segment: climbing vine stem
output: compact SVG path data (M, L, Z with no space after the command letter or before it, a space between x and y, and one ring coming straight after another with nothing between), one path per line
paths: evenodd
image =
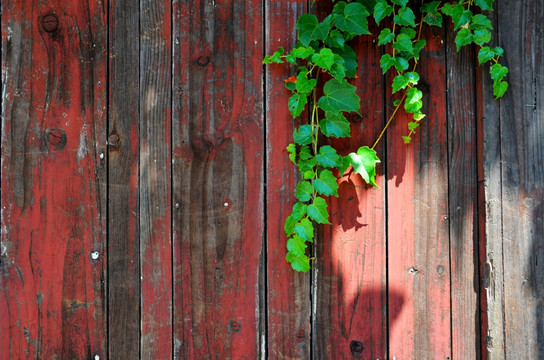
M415 5L415 1L403 0L356 0L338 1L332 0L332 10L320 21L314 14L302 14L295 25L298 41L288 54L282 47L273 53L264 57L263 64L288 63L294 65L294 75L285 79L285 86L291 93L287 105L294 119L309 113L310 122L304 122L294 130L293 141L287 148L289 158L300 171L301 178L296 187L295 193L296 201L290 214L285 221L284 229L287 237L287 250L286 259L296 271L307 271L310 267L310 258L308 254L308 244L314 241L314 224L330 224L325 196L338 196L338 180L350 167L370 185L376 186L376 167L380 162L375 149L401 108L413 118L407 124L407 134L401 138L406 144L410 143L422 120L423 93L417 88L421 76L416 71L421 51L427 46L422 31L424 25L443 27L443 17L448 18L454 26L456 49L473 44L478 47L478 64L489 63L494 95L497 99L503 96L509 86L505 79L509 70L499 62L504 50L499 47L490 47L492 24L486 14L492 10L493 0L443 1L422 1ZM358 37L373 36L369 30L369 21L373 21L380 29L377 45L384 48L385 52L379 60L383 74L392 73L391 94L402 94L393 104L393 111L372 147L364 145L345 156L340 155L331 145L319 143L320 137L344 138L351 136L350 123L344 114L349 113L359 114L360 100L355 87L347 81L357 77L358 54L351 45ZM416 13L419 18L416 24Z

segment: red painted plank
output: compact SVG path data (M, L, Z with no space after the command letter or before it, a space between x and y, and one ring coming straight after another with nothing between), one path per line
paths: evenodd
M177 2L173 4L174 17L173 172L173 196L176 204L173 216L174 250L174 358L254 359L263 354L261 348L265 346L261 338L263 282L262 264L263 216L263 145L262 20L263 16L262 1Z
M401 136L407 134L408 117L400 114L387 135L388 159L388 234L389 293L399 293L404 301L391 297L389 311L391 325L389 358L404 359L444 359L451 357L450 334L450 277L448 223L448 202L445 93L445 76L444 49L441 40L443 32L433 28L434 33L426 29L427 51L422 53L419 68L422 79L419 86L424 92L424 111L427 115L410 145L404 145Z
M291 93L284 88L284 80L295 70L287 65L266 65L266 101L267 191L267 225L268 343L269 359L302 359L309 358L311 341L310 326L310 284L309 273L296 273L285 260L286 250L286 239L284 231L284 221L291 211L295 199L293 190L298 178L298 170L287 157L286 147L292 140L294 124L286 103ZM299 16L306 12L306 1L266 1L266 53L270 54L282 46L288 51L294 46L296 35L294 25Z
M171 195L170 191L171 179L170 169L171 165L171 109L171 6L169 1L146 0L140 2L140 111L139 192L140 202L140 263L141 285L141 328L140 359L172 359L172 265L171 230Z
M384 176L378 176L377 181L382 190L367 186L360 176L350 172L339 180L339 198L331 197L329 202L332 225L323 227L321 236L317 242L316 278L315 299L317 306L314 325L314 353L316 358L343 359L361 358L366 359L385 359L387 355L386 279L385 214ZM379 64L380 50L376 45L377 37L366 36L353 46L359 56L358 79L351 82L359 89L358 94L361 98L361 116L351 113L348 117L351 123L351 138L331 141L343 156L355 151L362 145L372 146L379 134L384 121L383 110L383 75ZM383 142L377 148L379 158L384 158ZM373 35L380 32L375 28L371 28ZM380 164L378 171L383 173L383 168Z
M2 294L0 298L0 358L5 359L44 358L88 358L95 355L105 356L104 292L102 285L105 264L104 221L105 194L101 185L104 180L106 39L105 12L100 2L77 3L54 1L46 3L34 1L9 3L2 1L2 77L3 81L2 136Z

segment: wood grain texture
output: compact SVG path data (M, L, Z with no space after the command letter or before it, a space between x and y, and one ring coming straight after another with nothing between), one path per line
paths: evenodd
M332 225L323 227L316 242L317 254L314 266L314 299L316 308L313 325L313 337L314 359L385 359L387 355L387 335L386 296L387 292L386 271L385 197L383 167L379 164L377 182L382 189L373 188L365 183L361 177L349 170L339 181L339 198L331 197L328 202ZM372 146L379 134L384 123L384 83L379 61L381 56L376 37L365 37L353 45L359 57L358 79L351 81L359 89L357 93L361 98L361 116L354 113L347 115L351 125L351 138L330 140L341 155L346 155L364 145ZM383 141L376 149L380 158L384 157ZM379 34L378 28L370 28L372 34ZM390 296L398 296L393 291Z
M481 312L482 316L482 358L491 360L504 359L504 293L503 280L504 274L502 242L502 198L501 189L502 185L501 152L501 132L499 112L500 102L494 100L492 90L492 81L489 76L489 65L483 65L477 72L477 87L478 121L480 138L478 145L482 147L479 169L479 180L483 187L481 191L482 203L480 207L480 250L482 282ZM494 27L494 32L491 46L498 46L497 21L496 13L490 14Z
M544 172L542 166L544 162L544 113L541 105L543 100L542 81L544 68L541 60L544 48L544 5L540 0L524 4L500 0L496 6L499 10L498 21L499 43L504 46L506 55L504 61L510 70L509 78L510 88L499 106L501 143L502 183L502 244L504 268L504 338L505 359L525 358L538 359L544 357L544 266L542 260L544 256L544 245L542 241L544 234Z
M109 3L109 44L110 48L109 75L109 108L108 204L108 331L109 356L113 359L138 359L140 354L140 265L139 160L140 142L139 113L140 83L139 74L140 64L139 33L139 3L131 0L116 0Z
M0 323L0 359L89 358L94 355L105 356L105 317L103 281L105 264L104 189L105 172L103 154L105 144L106 68L106 39L105 12L100 2L90 1L83 3L52 1L46 3L38 1L14 2L2 1L2 156L1 183L2 215ZM97 251L98 259L91 259L91 253Z
M267 243L268 329L267 333L268 343L268 359L308 359L310 355L311 336L310 325L310 275L293 271L289 263L285 261L287 239L284 230L284 221L290 213L295 200L293 190L298 180L298 170L288 158L286 148L292 140L294 122L287 106L290 93L284 86L284 81L295 69L283 64L265 66L266 84L266 170L267 191L266 195L267 229ZM266 1L265 52L270 54L282 46L289 52L294 45L296 38L295 24L299 16L307 11L306 1Z
M140 133L139 156L140 254L141 310L140 359L172 359L172 257L171 234L171 88L171 23L172 19L170 1L142 0L140 4L140 72L139 103L140 115L139 119Z
M450 266L449 259L447 157L445 110L445 80L444 47L441 41L443 34L440 29L424 30L427 41L426 51L422 52L419 71L422 78L418 87L423 91L424 103L423 112L427 114L411 144L407 146L403 144L401 136L406 135L409 118L401 114L395 121L387 136L388 206L388 244L389 292L400 292L403 303L394 298L389 297L389 315L391 320L389 357L399 359L451 359L450 332ZM394 323L390 317L394 314L400 314Z
M449 21L446 29L447 89L448 170L449 198L449 207L451 274L452 358L480 359L479 275L479 256L477 210L478 203L477 174L476 106L475 73L474 63L475 59L474 47L464 47L457 53L454 37L447 34L454 34L453 24Z
M263 179L264 136L263 131L262 32L263 2L248 1L201 2L174 2L174 36L173 179L173 197L177 205L173 217L175 275L174 273L174 356L178 359L196 358L203 359L253 359L263 357L265 344L260 332L264 319L261 301L264 295L262 279L263 245L263 198L264 194Z

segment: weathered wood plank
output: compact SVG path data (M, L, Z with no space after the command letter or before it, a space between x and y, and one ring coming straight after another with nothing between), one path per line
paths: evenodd
M474 48L464 47L457 53L454 37L447 34L454 34L453 25L449 21L446 28L447 90L448 163L449 208L451 271L452 358L480 359L479 276L479 260L477 210L478 203L477 174L476 111L475 86Z
M314 357L318 359L386 359L387 355L386 276L385 191L367 186L361 177L350 171L339 180L339 198L331 197L329 203L332 225L323 227L320 238L315 241L317 249L314 296L316 311L314 315L313 336ZM353 45L359 55L358 78L352 82L359 89L358 94L362 99L360 115L354 114L347 116L351 123L351 138L331 141L343 156L355 151L362 145L372 146L379 134L384 123L383 106L384 83L379 61L381 56L376 37L365 37ZM376 149L382 159L384 154L383 142ZM377 184L384 189L384 176L378 176ZM375 28L370 28L373 35L380 32Z
M140 359L172 359L172 259L171 234L171 147L171 25L171 5L169 1L141 0L140 5L141 16L140 21L140 116L139 120L140 132L139 162L140 246L141 300L141 328Z
M418 71L422 77L419 87L423 91L425 102L423 110L427 115L410 145L404 145L400 136L407 134L408 117L401 115L396 119L387 136L388 206L388 245L389 293L398 293L397 298L389 297L390 337L390 347L389 358L404 359L442 359L451 358L450 333L450 275L448 225L448 201L445 90L444 46L440 43L444 35L441 29L424 30L427 41L427 51L422 52Z
M174 336L174 357L180 359L194 358L205 359L253 359L263 356L264 343L260 331L264 319L260 302L263 295L262 270L263 254L263 176L264 136L263 131L262 32L263 2L251 0L243 2L174 2L174 37L173 176L173 196L176 204L173 216L174 250Z
M544 113L542 108L543 94L542 81L544 69L541 59L544 51L544 5L541 1L519 2L499 1L495 7L499 10L497 23L499 43L505 47L504 63L510 68L509 80L510 88L499 106L501 146L500 150L502 169L502 243L504 298L504 356L508 359L525 358L538 359L544 357L544 266L542 260L544 256L544 246L542 242L544 235L544 171L542 167L544 160Z
M106 39L105 12L100 2L31 1L21 2L2 1L2 174L1 181L2 217L0 323L0 358L7 359L89 358L94 355L105 356L105 324L104 293L101 282L105 273L105 227L104 217L105 193L102 185L105 178L104 157L106 90Z
M140 61L139 38L139 2L130 0L114 0L109 3L109 41L110 49L109 78L109 149L108 168L109 172L108 191L108 303L109 310L108 323L108 331L109 356L113 359L119 358L138 359L140 347L140 259L139 168L140 133L139 124L139 65Z
M476 79L477 89L476 93L478 117L478 144L481 149L479 153L478 175L480 198L479 213L481 293L480 311L481 315L481 336L482 358L491 360L498 359L504 359L504 317L503 274L504 270L502 255L502 198L501 189L502 185L501 172L501 142L499 112L499 102L495 101L492 94L492 82L489 77L489 65L485 64L477 68ZM489 15L495 28L491 46L497 46L497 20L496 11Z
M308 359L310 355L311 336L310 327L310 274L296 273L285 259L286 251L286 237L284 231L284 221L290 213L295 200L292 189L296 188L298 177L298 170L287 157L286 147L291 142L294 126L292 118L287 106L287 101L290 95L284 86L284 81L290 74L288 65L269 65L265 67L266 81L266 176L267 185L266 202L267 222L267 272L268 300L267 304L268 318L268 358L273 359ZM269 55L281 45L288 51L294 46L296 38L295 23L299 16L307 11L306 1L267 1L265 19L266 28L265 51Z

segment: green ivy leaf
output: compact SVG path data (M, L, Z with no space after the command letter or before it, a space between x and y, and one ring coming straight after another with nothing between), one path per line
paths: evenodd
M410 55L414 54L413 53L413 45L412 41L408 35L404 34L399 34L396 40L393 44L393 48L402 53L406 53Z
M299 155L300 159L304 160L308 160L314 157L313 156L311 153L311 150L309 146L305 145L303 146L301 146ZM307 125L305 126L309 126L311 125Z
M335 167L339 165L340 158L335 149L328 145L320 147L319 152L316 156L316 160L319 165L330 168Z
M411 131L413 131L419 127L419 123L415 122L409 122L408 125L408 129Z
M420 39L414 44L414 48L413 55L416 59L419 59L420 53L426 44L426 40L422 39Z
M306 47L301 45L297 45L291 52L291 53L286 56L286 60L291 63L296 64L296 59L300 58L301 59L305 59L314 54L315 50L311 47Z
M401 89L405 89L408 85L416 85L419 81L419 74L415 72L408 72L406 73L397 75L393 80L392 86L393 90L393 94L401 90Z
M291 267L296 271L301 272L307 272L310 268L309 262L309 258L305 255L296 254L292 252L288 252L286 255L286 261L290 263L291 263Z
M312 222L307 218L303 218L300 222L295 225L294 230L295 234L302 238L304 240L310 242L312 242L314 235L314 228Z
M305 72L300 72L297 77L296 85L296 90L302 95L311 92L315 87L317 83L317 79L308 79L307 77L307 73Z
M491 40L491 33L489 30L485 29L478 29L474 31L473 38L474 43L481 46L487 43Z
M504 81L499 81L501 80L497 81L494 81L493 86L493 92L496 99L502 97L507 90L508 88L508 83Z
M330 70L332 65L333 65L335 60L334 58L334 54L331 49L327 48L322 48L319 53L314 54L312 57L312 62L314 63L318 66L327 70Z
M475 0L475 4L483 10L493 10L492 5L494 0Z
M342 30L354 35L371 34L368 29L367 17L369 14L365 7L359 3L354 2L346 5L343 12L343 15L337 15L335 18L335 24L338 29Z
M286 148L289 153L289 158L295 165L296 163L296 148L295 144L291 143Z
M419 121L423 119L426 115L424 114L419 110L413 113L413 116L414 120Z
M291 113L293 117L296 117L300 115L304 109L307 103L307 97L298 93L294 93L289 99L288 102L288 106Z
M473 40L473 35L470 30L471 29L463 28L457 34L455 39L455 43L457 48L457 51L459 51L461 47L470 44Z
M393 3L401 6L402 7L406 7L406 4L407 6L409 0L392 0Z
M352 47L348 45L345 45L344 48L337 48L333 49L334 53L339 56L344 60L344 69L346 76L350 77L352 78L356 76L358 63L357 55ZM334 69L334 64L333 67Z
M307 205L302 203L303 202L298 202L293 205L292 213L286 218L284 226L284 230L286 234L286 236L290 236L293 233L295 224L307 213Z
M380 65L382 69L382 73L385 74L390 68L396 64L396 61L394 57L390 57L392 56L389 54L383 54L380 60Z
M305 124L294 130L293 136L295 143L299 144L300 145L307 145L311 143L312 143L312 129L311 125L307 124Z
M367 146L363 146L358 149L357 153L353 153L353 152L348 155L351 161L351 164L356 174L360 174L366 183L370 184L376 187L378 187L375 181L376 171L376 164L380 163L380 159L376 156L376 151L372 149Z
M325 43L330 47L334 47L343 48L346 40L345 39L343 34L339 31L335 29L330 32L328 37L326 38Z
M351 160L349 156L342 156L341 159L339 166L336 166L339 172L341 178L345 172L349 167L351 164Z
M346 137L350 137L350 124L347 120L344 115L340 113L336 114L330 112L326 112L325 118L321 120L319 125L322 133L326 136L339 138Z
M328 218L327 205L324 199L320 197L315 197L312 204L308 205L307 213L310 218L316 222L320 224L330 224Z
M488 46L483 46L485 47L481 47L478 53L478 61L479 65L488 61L494 58L495 54L494 53Z
M305 202L310 200L313 193L314 189L311 183L307 181L299 181L297 185L297 189L296 190L295 195L299 201Z
M416 88L414 87L407 91L406 99L404 105L405 111L409 113L414 113L422 108L422 92Z
M450 16L454 24L454 28L455 30L464 25L470 22L472 18L472 12L464 8L463 4L457 4L451 8L451 13L448 14L444 13L444 9L451 4L446 4L443 8L443 13Z
M313 171L317 163L315 157L312 156L306 160L301 157L297 164L301 173L304 174L309 173L307 172ZM305 180L306 179L308 177L304 176Z
M394 23L398 25L415 27L415 16L412 10L408 7L404 7L399 9L398 14L394 16Z
M351 112L358 112L360 99L355 93L356 87L350 84L345 80L340 81L336 79L331 79L325 83L323 90L324 94L318 101L318 106L326 112L331 112L337 115L340 111Z
M296 29L298 29L298 39L303 45L307 47L311 41L316 40L324 40L327 36L329 32L330 28L330 17L327 17L323 22L319 23L317 17L312 14L304 14L300 16L296 25Z
M402 34L409 35L407 36L411 39L413 39L416 37L417 33L413 28L405 26L401 27L401 28L399 33Z
M385 0L378 0L375 5L373 14L376 24L378 24L386 17L391 15L393 11L393 6L392 6Z
M314 180L313 184L316 191L321 194L327 196L331 195L338 196L337 191L338 187L337 180L330 170L324 170L320 172L319 177Z
M484 15L480 14L477 14L472 17L472 20L470 26L471 29L479 29L483 28L485 29L492 30L493 28L490 19L488 18Z
M411 141L411 137L409 136L402 136L402 138L405 144L409 144Z
M405 59L402 57L398 57L398 56L394 58L395 62L395 66L394 64L396 70L401 72L407 70L409 67L409 62Z
M494 55L501 56L502 56L504 52L504 50L500 47L495 47L491 50L496 54Z
M301 237L297 235L295 235L288 239L288 240L286 244L286 247L289 252L296 256L305 256L306 248L307 248L306 241Z
M384 28L380 33L378 37L378 46L384 45L394 40L395 36L395 34L391 32L392 31L388 28Z
M439 12L438 9L441 3L440 1L431 1L431 2L423 4L421 8L422 13L426 14L423 20L426 23L432 26L437 26L442 27L442 16Z
M501 80L508 74L509 70L507 67L501 65L501 64L498 63L491 66L490 70L491 78L495 81L499 81Z

